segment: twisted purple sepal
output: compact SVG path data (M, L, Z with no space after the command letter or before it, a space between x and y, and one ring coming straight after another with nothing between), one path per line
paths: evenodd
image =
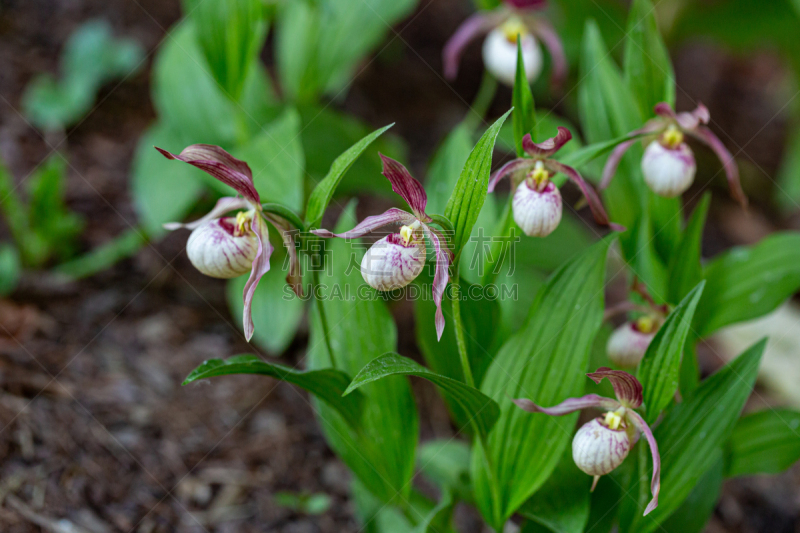
M625 414L628 418L645 436L651 451L653 466L653 473L651 481L651 491L652 497L643 514L646 515L653 511L658 505L658 497L660 490L660 477L661 461L657 443L650 428L639 414L629 409Z
M269 240L268 227L263 218L258 214L252 218L251 229L258 237L258 250L253 262L250 276L245 285L243 295L244 302L243 325L246 340L250 341L254 332L254 324L252 320L251 306L253 297L257 286L261 278L270 268L269 260L273 250Z

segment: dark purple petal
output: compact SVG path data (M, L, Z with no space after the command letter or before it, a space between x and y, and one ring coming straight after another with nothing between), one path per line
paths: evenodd
M485 13L476 13L465 20L447 42L444 47L442 52L445 77L450 80L456 79L460 59L463 51L469 43L483 33L487 32L498 22L495 17Z
M504 0L506 4L514 8L519 9L533 9L542 8L546 6L548 0Z
M377 229L390 224L400 223L405 224L411 224L416 218L412 214L397 208L391 208L382 214L368 217L351 230L339 234L335 234L325 229L318 229L310 231L316 235L325 238L339 237L340 238L351 239L358 238Z
M379 154L383 163L383 175L391 182L393 191L402 197L408 204L418 219L424 222L430 221L425 214L427 199L426 193L420 182L414 178L402 164L382 154Z
M685 131L692 131L702 124L708 124L710 120L710 114L707 108L702 103L698 103L698 107L692 112L682 112L677 114L676 119L681 128Z
M721 141L711 130L704 126L699 126L691 133L697 138L709 146L714 152L722 163L724 167L731 194L742 206L747 206L748 200L742 189L739 176L738 168L733 156L727 149Z
M614 389L617 398L624 406L634 409L639 407L642 403L643 398L642 393L642 385L634 376L626 372L605 367L601 367L594 372L586 375L598 385L604 378L608 378Z
M507 175L512 174L520 170L526 170L526 172L533 167L535 163L533 160L525 158L518 158L506 163L499 169L492 174L489 181L488 190L489 193L493 192L496 185L501 179Z
M553 66L552 83L556 86L560 86L566 78L567 74L567 61L562 42L558 34L549 22L542 19L537 19L531 25L531 29L535 35L539 38L547 49L551 57Z
M443 296L449 280L449 267L451 259L447 244L439 234L424 223L422 227L428 237L431 241L435 249L436 263L432 290L434 301L436 305L435 322L435 327L437 335L437 340L440 340L445 326L445 322L441 307Z
M555 154L565 143L572 139L572 134L567 128L559 126L557 129L559 133L554 137L550 138L540 143L534 143L529 133L523 137L523 149L530 155L535 158L541 159L548 158Z
M658 497L660 490L660 477L661 461L657 443L651 430L644 420L635 411L629 410L625 413L628 418L645 436L651 451L653 463L653 473L651 483L651 493L653 497L644 511L644 515L648 514L658 506Z
M547 408L539 406L530 400L526 399L511 399L515 404L522 409L529 412L538 412L554 416L561 416L587 408L597 408L605 410L617 410L621 405L615 400L594 394L590 394L582 397L568 399L555 406Z
M219 199L214 208L207 214L203 217L190 223L185 224L176 222L166 223L162 226L168 230L175 230L180 228L184 228L192 230L200 226L213 219L219 218L231 211L239 209L245 209L252 208L251 204L246 199L235 197L224 197Z
M260 203L259 195L255 188L249 166L244 162L235 158L218 146L202 144L195 144L184 149L180 154L176 155L160 148L155 147L165 158L178 160L188 163L208 173L213 177L231 187L247 199L256 204Z
M596 221L599 225L609 226L616 231L625 231L624 227L617 224L611 223L607 214L599 197L592 186L588 184L574 168L552 160L545 161L545 167L552 172L560 172L564 174L578 186L586 199Z
M274 248L269 243L268 227L260 214L256 214L253 219L251 224L251 228L258 237L259 244L257 253L254 259L250 276L245 285L243 295L244 302L243 325L246 340L249 342L253 335L254 331L254 325L251 312L252 300L257 286L261 278L270 268L269 260Z

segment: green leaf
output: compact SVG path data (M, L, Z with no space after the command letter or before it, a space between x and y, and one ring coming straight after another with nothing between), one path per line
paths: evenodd
M276 202L282 204L295 211L300 211L303 206L303 186L305 158L300 140L300 116L290 107L278 118L267 126L247 143L232 151L234 156L247 162L252 170L254 183L256 188L264 202ZM236 193L225 186L230 196Z
M169 161L156 150L154 145L178 154L186 145L183 138L162 122L157 122L149 128L138 142L132 165L132 178L131 189L135 208L141 224L150 236L157 237L164 234L163 223L183 220L204 190L204 181L203 172L193 166Z
M303 317L304 301L297 297L285 279L289 269L287 257L282 244L278 244L270 260L271 268L261 279L252 299L252 316L255 328L253 341L273 354L281 354L293 340ZM242 328L242 317L244 312L243 293L249 274L227 281L226 288L227 299L233 321L238 328Z
M792 130L784 148L784 155L777 173L776 179L778 186L775 187L773 194L774 201L778 204L784 214L788 214L796 212L800 209L800 125L795 125ZM800 7L800 0L796 0L797 3Z
M800 288L800 235L794 232L772 234L753 247L737 247L716 258L705 267L704 274L707 285L696 313L695 328L700 338L706 337L721 327L762 316L775 309Z
M348 394L366 384L394 375L411 375L425 379L439 387L468 414L472 423L481 434L485 436L492 428L496 422L499 415L499 407L496 402L482 393L478 390L452 378L435 373L421 366L412 360L395 353L388 353L374 359L358 372L344 394Z
M680 366L685 343L692 325L692 319L706 283L702 280L669 315L648 347L638 369L638 379L642 383L644 404L647 410L647 421L652 424L672 400L679 386Z
M738 421L727 444L729 459L725 475L730 477L759 474L775 474L783 472L800 459L800 412L788 409L771 409L745 415Z
M675 253L671 257L668 268L668 294L667 301L674 304L682 300L694 286L702 280L703 276L701 262L702 235L710 202L710 194L706 193L698 204L681 236L680 242Z
M245 354L228 358L207 360L190 373L184 381L183 386L201 379L233 374L255 374L269 376L298 386L317 396L338 412L353 428L359 426L363 409L363 396L358 394L342 398L342 394L350 380L349 376L341 371L330 368L318 370L302 371L282 365L268 363L254 355Z
M365 486L384 503L408 501L410 494L419 424L418 417L408 380L401 376L393 376L363 386L360 390L364 395L367 406L358 433L351 431L338 414L323 405L318 405L318 416L329 444ZM347 269L351 261L360 262L359 249L351 242L335 239L326 242L329 250L329 276L320 271L320 282L325 290L321 291L321 302L330 323L330 341L335 354L337 368L353 376L378 355L396 350L397 332L389 311L375 292L364 284L358 269ZM308 357L310 369L330 367L330 359L322 335L319 313L315 311L312 315ZM339 228L352 228L352 215L341 217ZM351 299L346 294L360 296Z
M659 525L682 504L702 477L714 464L719 457L713 452L722 445L730 435L742 409L753 388L766 340L762 340L706 380L688 397L670 409L654 433L661 455L661 489L658 507L646 517L641 516L649 499L649 475L633 477L632 485L627 490L632 494L640 494L639 500L627 499L623 501L620 516L620 531L625 532L648 533L657 529Z
M125 78L135 73L144 64L144 51L138 43L131 39L119 39L114 37L110 25L104 20L93 20L85 23L70 35L60 58L61 81L48 74L42 74L34 78L26 88L22 98L24 115L36 126L47 130L62 129L76 122L91 109L98 90L106 83L116 78Z
M282 218L289 222L294 229L305 230L305 224L296 213L285 206L277 203L262 203L262 208L265 213L277 215L277 216Z
M529 133L533 135L533 131L536 126L536 120L534 102L529 83L525 71L524 62L521 47L521 43L522 39L517 39L517 58L515 79L512 96L512 105L514 109L512 117L516 152L518 157L522 157L525 154L522 146L522 140L525 135Z
M19 255L15 247L8 243L0 243L0 297L8 296L16 288L21 272L21 267Z
M146 233L142 228L134 227L123 232L111 240L100 245L81 256L61 264L54 269L57 274L66 276L75 279L85 278L107 269L119 261L132 256L142 248L148 241Z
M456 232L454 238L454 252L457 256L466 243L486 199L493 152L495 140L501 127L511 110L509 110L492 125L486 131L472 150L462 170L455 187L445 208L444 215L453 222Z
M659 33L656 21L655 10L650 0L635 0L631 7L628 20L624 59L625 81L637 99L642 116L650 116L655 105L661 102L667 102L674 107L675 101L675 77L666 47Z
M452 491L461 501L472 502L472 495L469 468L471 452L468 444L463 441L450 438L425 442L420 446L418 461L418 468L426 478L439 487L443 492Z
M445 491L442 495L441 499L434 509L430 511L414 530L414 533L442 533L447 531L451 531L450 525L454 509L456 503L450 491Z
M489 369L481 389L501 405L501 417L488 438L488 459L480 449L474 451L471 468L477 504L484 518L496 529L500 529L508 517L542 486L556 466L570 440L577 414L559 417L527 413L514 405L509 398L528 398L541 405L550 406L571 397L580 395L583 390L591 345L602 323L605 258L612 239L606 239L594 245L557 271L540 291L523 327L503 345Z
M198 41L211 72L225 94L235 102L240 96L250 67L257 59L266 37L267 25L265 20L264 5L260 0L226 0L222 1L184 0L184 11L189 14L197 30Z
M281 491L274 494L274 500L277 505L299 513L310 515L319 515L328 511L332 503L332 499L329 495L322 493L313 494L297 493L286 491Z
M591 162L600 157L609 153L618 145L625 141L639 136L627 134L607 141L599 142L583 147L559 159L563 163L575 167L581 167Z
M393 123L371 133L357 142L346 151L336 158L324 179L317 184L309 197L306 210L306 222L308 226L313 228L318 227L338 185L347 171L369 145L383 133L394 125Z
M668 533L702 533L716 506L722 488L724 463L721 451L716 449L713 453L715 458L713 466L704 474L683 503L657 530Z
M582 533L588 521L590 509L590 478L578 469L572 457L572 451L568 446L556 468L540 490L524 503L519 512L522 516L543 526L555 533Z
M428 203L426 209L429 213L442 213L459 177L461 171L471 151L473 140L471 128L467 123L463 121L450 131L433 157L428 170L425 185L425 189L428 196Z

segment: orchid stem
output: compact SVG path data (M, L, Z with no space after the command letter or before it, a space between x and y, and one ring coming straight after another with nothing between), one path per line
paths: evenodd
M496 281L501 267L505 257L505 249L506 243L511 239L511 230L514 224L512 211L513 191L512 191L507 202L502 215L501 220L497 227L496 233L500 234L501 238L493 242L490 251L490 255L486 257L482 279L482 284L486 286Z
M322 298L318 298L316 302L326 347L329 355L331 365L333 368L337 368L336 361L330 338L330 329ZM319 274L319 269L312 269L313 286L312 290L315 298L317 294L317 289L320 285Z
M470 130L473 130L483 121L496 93L497 87L497 80L488 71L484 70L484 72L480 87L470 108L470 112L465 120Z
M453 315L457 346L460 358L465 383L469 386L474 388L475 384L470 365L464 333L464 328L461 313L461 296L458 267L455 268L455 277L451 280L452 288L452 300Z

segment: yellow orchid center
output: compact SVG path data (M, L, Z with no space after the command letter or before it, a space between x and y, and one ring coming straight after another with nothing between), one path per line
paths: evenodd
M509 43L516 44L518 35L524 38L528 33L528 29L520 19L516 17L511 17L501 26L501 30Z
M663 144L669 148L674 149L682 143L684 139L684 134L674 124L670 124L667 128L662 135L661 140Z
M235 221L235 236L241 236L248 233L250 230L250 222L252 221L254 213L253 211L241 211L237 213Z
M415 221L410 225L405 225L400 228L400 234L403 241L404 246L408 246L412 242L415 240L415 232L421 225L419 221Z
M544 166L543 161L536 161L534 168L529 174L529 178L533 183L533 188L537 190L541 190L544 184L546 184L550 177L550 174Z
M604 421L604 425L613 430L619 429L622 422L623 417L624 413L624 407L619 410L615 411L610 411L605 414Z
M653 332L656 328L656 321L653 317L649 316L643 316L636 320L636 326L638 331L642 333L648 334Z

